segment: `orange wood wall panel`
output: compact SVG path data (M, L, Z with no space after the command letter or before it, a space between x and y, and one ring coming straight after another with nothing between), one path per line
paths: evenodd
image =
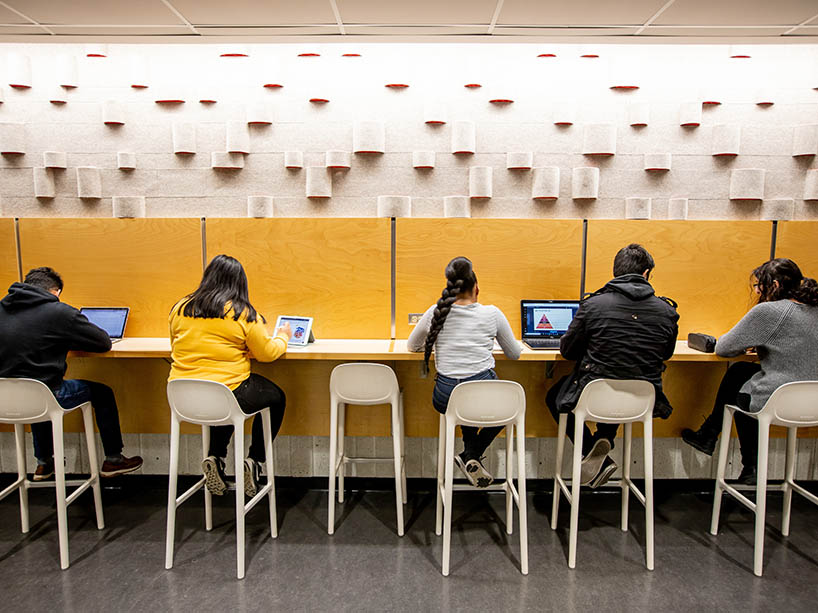
M396 338L407 338L412 329L408 324L408 313L422 313L439 298L445 284L444 270L447 263L456 256L465 256L472 260L480 289L479 302L497 305L508 318L516 337L520 337L520 299L570 299L578 297L580 284L582 232L582 222L577 220L501 219L398 219L396 231Z
M34 267L51 266L62 275L65 285L61 300L78 308L82 306L129 306L131 310L125 333L132 337L160 337L168 335L168 313L175 302L195 287L201 277L201 232L199 219L20 219L21 254L24 272Z
M818 279L818 221L783 221L778 224L776 251L776 257L785 257L794 260L799 266L805 276Z
M14 220L10 218L2 218L0 221L0 287L4 296L8 287L13 283L18 281L17 257L14 227Z
M751 271L770 257L771 224L767 222L743 221L668 221L590 220L588 231L586 291L595 291L612 278L613 259L618 250L629 243L639 243L645 246L655 259L656 267L651 278L657 294L669 297L679 303L679 339L685 339L689 332L697 331L719 336L730 329L754 303L749 278Z
M247 273L250 287L250 297L255 307L274 323L277 315L300 315L314 317L314 333L317 338L390 338L390 219L288 219L275 219L211 219L207 221L207 259L221 253L231 255L241 261Z

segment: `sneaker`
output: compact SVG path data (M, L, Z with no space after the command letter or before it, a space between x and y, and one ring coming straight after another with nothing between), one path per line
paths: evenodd
M599 438L595 443L591 450L582 460L580 482L581 485L589 485L594 478L600 473L604 462L611 450L611 445L609 440L604 438Z
M244 462L244 487L246 496L253 498L257 493L259 489L259 479L261 472L261 463L248 457Z
M598 474L590 481L589 485L591 489L595 489L605 484L613 475L616 471L618 467L616 463L610 457L606 456Z
M227 489L227 485L225 481L224 462L222 459L215 456L207 456L202 463L202 469L205 480L205 484L208 490L211 494L221 496Z
M466 462L463 458L462 454L456 454L454 457L454 461L463 474L472 486L477 487L476 475L467 471Z
M757 471L755 466L751 466L749 467L743 466L742 470L737 480L738 484L755 486L757 483Z
M699 451L709 456L713 456L718 438L718 434L707 433L702 430L694 431L692 429L684 428L681 433L681 438L685 442Z
M103 477L111 477L132 472L140 468L143 464L143 458L136 456L130 458L122 456L119 462L104 461L99 474Z
M481 462L482 458L478 459L470 459L465 465L467 475L472 475L469 479L477 488L485 488L492 484L494 480L492 475L487 471Z
M38 464L33 475L33 481L37 482L46 480L54 476L54 463L53 458L45 464Z

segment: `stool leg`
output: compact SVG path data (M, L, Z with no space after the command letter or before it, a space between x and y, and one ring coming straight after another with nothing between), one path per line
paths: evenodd
M628 528L629 496L630 490L629 484L631 477L632 445L632 423L624 423L623 452L623 474L621 482L621 530L626 532Z
M82 409L82 414L87 448L89 457L90 469L90 478L93 482L92 487L98 529L104 529L104 519L101 495L101 491L99 471L99 465L97 457L92 415L91 413L92 407L86 404Z
M21 529L22 533L28 533L30 529L28 494L28 490L26 480L26 471L24 437L24 425L15 423L14 428L18 478L23 480L18 490L19 491L21 522Z
M211 531L213 526L212 513L212 495L206 486L203 486L205 507L205 527L207 531ZM202 425L202 455L203 459L209 455L210 435L210 426Z
M768 469L769 434L769 423L759 421L757 478L755 534L754 574L762 577L764 540L766 512L766 493Z
M784 536L789 536L792 495L792 485L794 484L797 446L797 427L788 428L787 435L786 461L785 470L785 477L783 485L783 503L782 524L781 531Z
M179 453L180 431L180 425L177 416L172 413L171 418L170 449L167 513L166 540L165 568L170 570L173 566L175 531L175 523L177 506L176 502L178 478Z
M341 402L338 407L338 425L337 434L338 456L341 461L338 470L338 503L344 503L345 491L345 473L346 469L345 454L345 426L346 404Z
M235 475L235 494L236 528L237 552L237 579L243 579L245 575L245 534L244 489L243 485L244 477L244 422L237 420L234 424L234 453Z
M401 443L402 435L402 431L400 427L400 403L399 396L393 398L391 419L392 425L392 430L396 502L397 528L398 536L404 536L404 522L403 505L404 501L402 467L402 447Z
M576 562L576 553L577 541L581 467L584 419L584 415L575 414L575 433L573 449L572 483L571 515L570 519L569 542L569 568L575 568Z
M445 445L446 427L445 416L441 414L439 419L438 453L437 457L436 498L436 521L435 534L439 537L442 533L442 519L443 501L441 488L446 484L444 480L445 464Z
M506 443L506 461L505 465L506 473L506 485L505 489L506 497L506 531L510 536L513 532L513 511L514 501L511 489L514 471L513 462L514 440L514 424L508 424L505 429Z
M561 494L561 488L557 477L561 476L567 425L567 414L562 413L559 417L555 471L551 519L551 526L552 530L556 530L559 505Z
M337 450L338 446L338 403L333 399L330 406L329 461L328 496L328 519L327 530L329 535L334 534L335 514L335 500L336 470L338 454Z
M400 433L401 455L402 479L403 504L406 504L408 499L406 476L405 447L405 429L404 406L403 392L401 390L399 398L400 406L399 417Z
M451 534L452 499L453 495L453 475L454 435L455 427L454 423L447 420L446 427L445 450L445 483L444 494L443 545L442 572L443 576L449 576L450 556Z
M56 498L61 569L67 569L69 565L68 539L67 530L67 512L64 455L63 422L61 414L58 418L52 418L54 460L56 487Z
M731 429L733 416L732 411L725 407L723 414L722 430L720 435L719 450L712 517L710 532L713 536L718 534L719 517L723 494L723 486L729 449Z
M520 546L521 572L524 576L528 574L528 542L527 519L526 466L525 465L525 428L522 416L518 421L516 429L517 441L517 486L519 497L518 512L519 510L520 536Z
M265 447L265 464L267 475L267 481L269 486L268 499L270 519L271 535L272 539L278 537L276 499L274 473L274 454L270 413L269 409L265 409L262 413L262 419Z
M653 477L653 448L652 425L652 413L647 415L644 425L644 461L645 495L646 537L646 565L648 570L654 570L654 500Z

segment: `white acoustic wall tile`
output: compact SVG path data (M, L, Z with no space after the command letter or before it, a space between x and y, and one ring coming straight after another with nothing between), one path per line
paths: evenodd
M763 200L764 196L765 170L757 168L748 168L746 169L736 169L731 171L729 198L732 200Z
M75 88L79 85L77 62L76 58L73 54L65 53L59 53L56 58L55 67L56 84L62 87L69 88Z
M351 165L350 153L346 151L336 150L330 150L325 153L325 164L328 169L349 169Z
M54 86L50 88L48 98L49 102L53 104L58 105L66 104L68 101L68 89L58 85L54 85Z
M108 56L108 44L85 44L85 53L86 57L94 57L103 58Z
M56 151L45 151L43 154L44 167L47 168L63 169L67 168L67 156L66 152Z
M33 170L34 194L36 198L55 198L55 183L52 169L34 167Z
M424 105L424 123L434 125L446 124L448 120L448 110L445 103L439 102L429 102Z
M448 196L443 198L444 204L444 217L451 218L471 218L471 202L469 197L465 196Z
M141 218L146 216L146 200L144 196L114 196L112 199L112 207L113 217L118 218Z
M711 152L713 156L734 156L739 155L741 129L739 125L718 124L713 126L712 139L712 147Z
M640 72L637 66L628 58L613 57L610 65L608 81L610 89L617 91L631 91L639 89L639 80Z
M192 122L174 122L172 125L172 134L173 152L176 154L195 154L197 150L196 135L196 124Z
M151 80L150 75L150 67L148 57L139 53L134 53L129 58L129 84L131 88L138 89L148 88Z
M595 167L575 167L572 172L572 199L593 199L598 198L599 192L599 169Z
M510 170L530 170L533 165L533 152L509 152L506 156L506 168Z
M492 189L493 179L492 167L486 166L474 166L469 169L469 194L471 198L486 199L492 197Z
M795 213L795 201L791 198L781 198L777 199L769 199L763 201L761 209L761 220L768 221L793 220Z
M771 106L775 104L776 97L776 92L770 87L758 88L754 93L753 102L759 106Z
M303 151L286 151L284 154L284 162L285 168L292 169L299 169L303 168L304 163L303 158Z
M16 52L11 52L8 56L7 75L8 79L7 83L13 88L26 89L31 87L32 83L32 74L30 58L24 54Z
M625 219L649 219L651 215L651 198L635 197L626 198Z
M99 168L87 166L76 167L76 172L78 195L79 198L90 199L98 199L102 197L101 173Z
M679 125L683 127L697 127L701 125L702 117L702 107L701 102L698 101L682 102L679 109Z
M512 87L508 84L498 86L494 85L488 89L487 94L489 103L495 105L501 106L508 105L512 105L515 101L516 96Z
M411 198L407 196L383 195L377 197L377 217L411 217Z
M567 103L558 103L553 108L551 116L552 124L560 126L569 126L576 123L576 108L575 104Z
M476 135L474 122L470 121L455 121L453 125L451 139L451 149L453 154L471 154L475 153L476 147Z
M246 115L247 123L254 125L270 125L273 121L273 117L272 110L266 101L254 101L248 105Z
M306 170L306 198L330 198L332 195L332 188L330 174L325 166L309 166Z
M5 154L25 154L26 134L25 125L21 123L0 123L0 153Z
M247 201L247 216L253 218L266 218L273 217L273 196L248 196Z
M124 125L125 121L125 113L123 104L115 100L105 100L102 105L102 113L103 123L106 125Z
M649 103L639 102L628 104L627 111L627 121L630 126L637 127L647 126L649 122L650 110Z
M753 52L753 48L749 45L734 44L729 46L728 53L729 58L734 59L748 59L752 57Z
M136 168L137 161L136 160L136 154L132 152L117 152L117 165L118 169L123 170L132 170Z
M646 153L644 156L644 169L647 171L667 171L671 170L671 165L672 155L669 153Z
M668 204L668 212L667 216L669 220L686 220L688 216L688 198L670 198Z
M700 98L701 104L705 106L716 106L721 105L724 101L724 91L721 84L716 83L714 84L707 85L701 89Z
M4 92L1 86L0 88L0 103L3 103L5 99L4 96Z
M231 170L244 168L244 155L240 153L224 152L211 152L211 167L214 169L229 169Z
M215 90L211 88L202 88L198 90L196 97L199 103L204 104L216 104L218 100L218 96Z
M412 159L414 168L419 169L430 169L435 167L436 157L435 151L414 151Z
M164 87L157 88L156 94L153 96L155 103L162 105L175 105L185 103L188 93L180 86L178 85L174 87L162 86Z
M818 169L813 169L808 171L807 170L805 181L803 198L806 200L818 200Z
M249 57L249 49L246 45L236 44L229 45L223 45L219 46L219 56L227 58L232 57L240 58L243 57Z
M616 151L616 126L611 124L590 124L585 127L583 141L583 154L593 156L597 155L604 156L614 155Z
M353 153L385 153L385 129L383 121L364 120L366 121L355 121L353 127Z
M551 200L558 200L560 188L560 171L559 167L536 167L533 169L531 197L534 199Z
M250 140L248 126L245 121L233 120L226 121L226 151L234 153L249 153L250 147Z
M792 156L810 156L818 154L818 124L811 124L809 125L801 125L795 126L794 131L792 151Z

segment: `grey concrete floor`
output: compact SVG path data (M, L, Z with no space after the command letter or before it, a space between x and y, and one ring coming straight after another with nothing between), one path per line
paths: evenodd
M51 490L31 491L31 533L21 534L16 494L0 502L0 610L134 611L327 610L384 611L493 610L632 611L696 609L711 610L815 610L818 581L818 510L796 497L789 539L779 533L781 494L770 494L764 578L752 575L753 516L733 501L725 500L719 537L707 534L713 494L678 493L671 482L660 484L656 507L656 564L653 573L644 569L644 513L634 499L631 504L630 532L619 531L619 495L612 493L586 493L582 496L577 569L567 569L568 506L562 501L558 531L550 530L550 492L533 492L529 497L530 575L519 574L519 534L508 537L504 529L504 497L494 494L464 492L455 494L451 576L440 575L441 539L434 534L434 498L426 482L410 484L406 536L396 537L394 499L390 491L350 492L345 506L338 505L336 535L326 535L326 491L305 488L306 481L280 480L278 489L279 539L270 540L266 502L262 502L247 518L247 577L239 582L235 575L235 539L232 496L216 500L213 532L204 532L202 498L196 495L179 510L174 569L164 570L165 492L160 482L123 477L102 492L107 528L96 531L91 496L86 494L69 509L71 568L59 570L55 511Z

